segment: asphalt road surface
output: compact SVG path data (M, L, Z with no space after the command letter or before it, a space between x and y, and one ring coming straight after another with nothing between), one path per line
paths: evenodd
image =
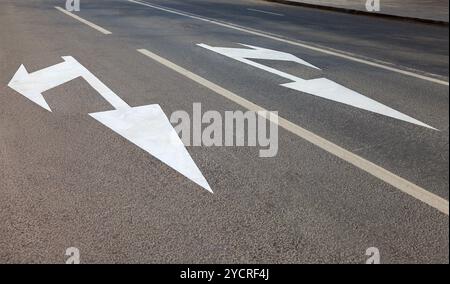
M146 0L140 3L126 0L81 0L81 10L70 13L65 10L65 1L35 0L1 0L0 9L0 263L64 263L66 249L73 246L79 250L82 263L365 263L367 248L378 248L381 263L449 263L449 146L448 27L383 19L249 0ZM214 193L174 169L180 162L169 165L126 139L88 114L114 110L109 101L114 94L120 97L130 111L138 106L159 105L167 117L180 109L192 115L194 103L201 103L202 111L242 111L264 109L278 112L278 153L273 157L259 157L259 147L187 146L187 151ZM329 98L322 97L324 84L308 84L319 77L343 88L328 90ZM270 57L274 50L304 60L302 64ZM235 47L235 59L206 47ZM268 49L251 58L238 56L255 49L241 44ZM77 68L65 65L62 56L69 56L78 62ZM282 86L297 80L303 91ZM140 127L130 135L144 135ZM378 103L391 109L391 117ZM21 83L21 78L29 78L29 84ZM83 66L84 76L76 76ZM405 121L405 115L415 121Z

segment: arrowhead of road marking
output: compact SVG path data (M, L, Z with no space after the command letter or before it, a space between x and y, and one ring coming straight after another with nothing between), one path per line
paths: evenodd
M158 159L205 189L213 193L208 183L198 168L170 123L167 117L158 104L94 113L89 114L98 121Z
M35 103L42 107L51 112L51 110L41 93L35 91L35 84L28 79L30 75L26 69L24 65L21 65L11 80L8 84L8 86L24 96Z
M282 84L282 86L316 96L362 109L400 120L421 126L435 130L437 129L411 117L393 109L374 100L360 94L354 91L325 78L319 78L317 79L307 80L299 79L299 81L290 83Z

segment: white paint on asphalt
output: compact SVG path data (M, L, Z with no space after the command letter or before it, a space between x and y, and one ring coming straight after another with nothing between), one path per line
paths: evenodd
M325 78L320 78L308 80L304 80L299 78L296 82L284 84L282 86L323 98L372 112L410 123L435 130L437 129L418 120L380 103L361 94Z
M98 93L116 109L130 107L125 102L105 85L81 64L71 56L63 57L64 62L40 70L29 74L22 64L9 83L8 86L42 107L50 111L51 110L42 95L42 93L72 80L76 78L81 77L87 81Z
M71 70L67 70L70 72L64 73L57 72L62 64L65 68L65 63L61 63L45 69L29 74L24 65L21 65L9 83L8 86L43 108L51 112L51 109L42 95L42 92L46 91L54 87L64 83L70 81L79 76L79 74L72 74ZM54 77L51 81L49 77L53 75ZM51 70L57 71L56 74Z
M281 61L294 62L311 68L320 70L321 69L298 57L288 53L278 51L245 44L240 44L249 48L236 48L214 47L204 44L196 44L199 46L212 51L245 63L291 80L296 77L261 64L251 61L245 59L273 60L276 61Z
M282 86L302 92L365 110L421 126L436 130L438 130L422 122L378 102L350 89L325 78L321 78L306 80L253 61L247 59L288 61L295 62L312 68L319 69L315 66L293 55L286 53L268 49L247 45L243 45L251 49L235 48L214 47L204 44L197 44L201 47L228 57L238 61L277 75L292 81L292 83L282 84Z
M158 104L94 113L89 114L94 118L101 123L158 159L194 182L208 191L213 193L208 183L186 149L184 145L166 115Z
M106 35L112 34L111 32L97 25L78 16L73 13L66 10L60 7L56 6L55 7L56 9L73 18L83 23L100 32Z
M250 34L267 38L292 45L301 47L318 52L334 56L363 64L393 72L442 85L449 86L449 82L436 77L441 77L437 75L415 70L411 71L413 69L407 68L410 70L401 69L394 64L373 59L365 59L355 54L347 52L317 46L302 42L286 39L281 36L270 34L257 30L222 21L207 18L198 15L156 5L141 1L127 0L130 2L181 16L187 17L205 22L224 27L236 30Z
M446 200L420 187L369 161L329 141L277 115L264 116L273 123L278 123L279 126L305 140L330 153L385 182L416 199L434 208L447 215L449 214L449 202ZM257 112L259 115L269 113L267 110L203 78L145 49L140 49L137 51L180 74L188 78L209 89L219 95L249 110Z
M249 11L250 11L262 13L271 15L280 16L284 16L283 14L271 12L267 11L261 10L250 8L246 9Z
M116 109L114 110L90 114L93 118L175 170L202 187L212 193L210 186L193 160L160 106L156 104L138 107L131 107L74 58L66 55L63 62L29 74L22 64L9 83L8 86L50 112L51 110L41 93L80 77L84 79L109 103Z

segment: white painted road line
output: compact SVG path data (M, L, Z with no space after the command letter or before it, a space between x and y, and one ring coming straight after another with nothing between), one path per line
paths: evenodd
M449 214L449 202L446 200L408 181L369 161L329 141L279 116L273 115L268 118L274 123L278 123L279 126L305 140L330 153L389 184L401 191L425 203L447 215ZM195 74L145 49L139 49L137 51L182 75L245 108L254 112L262 111L267 114L267 110Z
M159 10L178 15L206 22L220 26L259 36L267 38L292 45L298 46L326 54L346 59L352 61L378 68L401 74L407 76L412 77L447 86L449 86L449 82L447 81L436 78L440 76L434 74L424 75L425 72L408 69L409 70L397 68L394 64L373 59L365 59L355 54L337 50L332 50L327 48L316 46L301 42L289 40L276 35L268 34L264 32L249 28L240 26L234 24L206 18L201 16L176 10L175 9L158 6L144 2L132 0L127 1L138 4Z
M56 6L55 7L56 9L77 20L83 23L100 32L106 35L112 34L111 32L97 25L82 18L60 7Z
M246 10L250 11L262 13L267 14L279 16L283 16L285 15L277 13L266 11L255 9L249 8Z

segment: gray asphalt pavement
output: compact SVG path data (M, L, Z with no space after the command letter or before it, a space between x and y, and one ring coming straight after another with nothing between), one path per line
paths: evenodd
M54 8L65 7L65 1L1 0L0 5L0 217L0 263L64 263L66 247L79 247L82 263L365 263L367 247L379 248L382 263L449 263L449 239L448 199L449 195L449 146L448 27L381 19L250 0L229 1L221 0L146 0L144 5L124 0L81 0L81 11L74 14L111 32L107 35ZM44 110L7 85L22 63L30 73L62 62L61 56L72 56L132 107L159 103L167 116L180 109L192 113L193 103L201 102L203 111L214 110L220 113L247 109L193 80L140 53L137 49L145 49L265 109L277 111L281 117L372 163L371 172L280 127L279 132L279 153L274 158L259 158L257 147L186 147L213 190L211 194L92 118L87 114L113 109L84 79L78 78L44 92L44 97L53 112ZM201 43L218 47L241 47L239 43L290 53L321 68L317 71L297 64L272 60L254 61L305 79L325 77L438 129L434 130L280 86L289 80L200 47ZM404 179L403 184L416 184L409 192L390 182L387 174L375 175L380 169Z

